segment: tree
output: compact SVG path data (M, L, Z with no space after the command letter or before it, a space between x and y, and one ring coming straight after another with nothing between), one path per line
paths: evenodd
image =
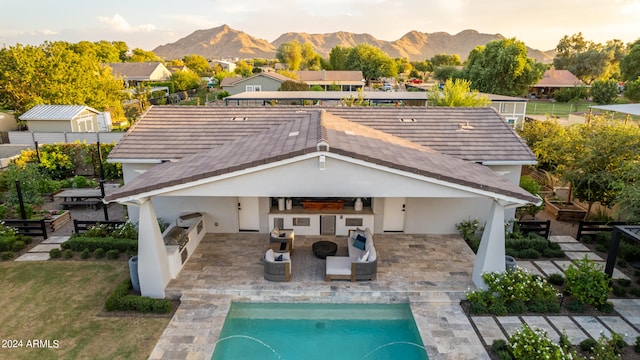
M203 56L199 55L191 54L193 55L186 55L183 59L185 66L200 76L211 76L212 72L211 66L207 60Z
M410 75L411 77L424 78L425 78L427 73L432 71L434 70L434 66L433 65L429 60L424 60L426 61L417 62L413 62L409 63L412 65L414 71L410 72L413 74L415 70L416 71L422 73L421 75Z
M86 105L102 111L110 109L112 117L118 118L124 115L120 101L123 82L114 78L109 67L103 66L101 59L92 53L80 54L75 52L71 44L64 42L46 42L38 46L21 45L0 49L0 96L1 106L15 110L18 116L37 104L71 104Z
M588 84L597 79L607 79L617 73L620 59L623 57L625 51L623 43L618 40L613 40L608 42L604 45L590 41L584 39L582 32L571 36L565 36L561 39L556 47L556 54L553 64L558 69L568 70L581 80Z
M173 73L170 79L174 84L176 91L184 91L200 87L201 81L199 76L194 72L190 70L186 70L184 71L177 71Z
M588 203L587 217L590 212L592 206L596 201L605 206L612 206L619 198L619 179L629 178L626 171L631 164L637 165L640 161L640 129L635 125L628 125L615 121L607 121L602 118L595 118L588 124L575 124L567 128L568 135L564 141L558 144L560 153L564 155L564 161L557 166L557 171L564 179L570 183L574 197L581 201Z
M346 62L347 70L361 70L366 80L375 79L385 77L395 77L397 74L397 68L395 63L391 57L390 57L380 49L374 46L367 44L360 44L350 49Z
M411 72L413 68L412 66L406 58L395 58L394 61L396 64L398 74L402 74L409 73Z
M127 61L132 62L162 62L163 60L152 52L153 51L147 51L139 48L135 48L132 50L132 54Z
M462 65L462 63L459 55L457 54L450 54L452 55L444 54L438 54L433 56L430 60L434 67L445 66L457 66Z
M618 81L610 79L612 80L598 80L594 81L590 90L590 93L593 100L595 102L599 105L603 105L614 104L617 100L619 92L618 87Z
M640 77L635 81L628 81L625 83L624 92L624 96L628 99L633 102L640 102Z
M455 79L459 78L464 75L463 74L463 73L452 66L442 66L444 67L439 67L433 71L433 78L441 82L445 82L448 79Z
M634 81L640 78L640 39L638 39L632 44L631 44L629 52L624 56L620 62L620 68L622 79L626 81Z
M217 81L217 84L220 84L224 78L230 78L235 76L236 74L233 72L220 69L219 71L216 71L215 75L214 73L214 77Z
M567 161L560 151L567 138L566 131L566 127L562 126L556 121L546 120L548 121L542 121L535 120L526 122L519 134L525 141L527 145L533 152L538 160L538 168L548 171L554 172L558 165Z
M276 53L276 58L282 63L286 65L288 70L294 71L299 70L303 61L302 46L297 40L293 40L284 43L279 46Z
M303 82L296 81L294 80L288 80L283 82L278 90L279 91L309 91L309 85Z
M484 46L478 46L470 53L467 64L463 71L463 77L471 81L474 88L482 92L496 94L512 96L524 96L528 89L542 78L544 68L542 64L536 62L532 59L527 57L527 50L524 43L515 39L515 38L490 41Z
M252 66L248 62L244 60L239 60L241 61L236 62L236 67L234 71L235 73L240 75L243 77L249 77L253 75L253 70Z
M470 86L471 84L468 80L460 79L455 80L447 79L441 92L438 85L434 85L428 95L428 103L433 106L462 107L480 107L488 105L490 101L487 97L479 94L478 91L471 91Z
M313 47L310 43L303 43L302 48L303 68L310 70L321 70L321 56L316 53Z
M329 62L331 70L347 70L347 59L351 48L342 47L338 45L338 46L333 47L329 55Z

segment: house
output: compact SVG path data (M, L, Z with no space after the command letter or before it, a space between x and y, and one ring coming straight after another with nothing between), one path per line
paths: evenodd
M277 91L284 82L294 80L290 78L274 72L268 72L266 73L259 73L249 77L238 77L224 78L220 84L221 89L233 95L245 92Z
M107 132L112 130L112 126L110 113L106 112L103 113L90 107L81 105L37 105L32 108L20 116L19 119L26 122L28 127L31 132Z
M126 62L124 63L109 63L108 66L112 68L112 74L124 80L127 87L134 87L149 82L160 82L168 80L172 75L171 71L164 66L161 62Z
M553 97L553 93L558 90L563 88L567 88L585 86L585 84L568 70L557 70L552 65L551 69L545 71L541 80L529 90L529 97L534 98L544 99Z
M514 208L540 200L518 186L522 164L535 164L536 157L493 108L395 108L339 107L325 108L275 107L271 108L185 107L162 106L150 108L110 153L108 162L122 162L125 185L106 197L105 201L129 205L130 218L139 224L139 275L142 295L162 298L168 282L177 275L204 233L230 233L252 231L266 234L276 227L294 229L295 233L303 235L325 234L346 235L351 228L368 227L375 233L400 232L414 234L456 234L455 224L471 217L485 220L485 229L474 266L473 281L482 287L482 272L505 270L504 231L505 218L513 217ZM196 214L198 230L190 247L183 252L166 246L157 219L176 224L185 214ZM328 211L304 208L306 200L327 201L345 205ZM279 198L290 198L293 208L281 211ZM357 209L358 198L362 203L362 210Z
M325 91L329 90L342 91L355 91L360 88L363 88L365 81L362 71L336 71L322 70L318 71L307 70L295 71L299 80L308 84L310 88L314 86L321 86Z
M236 67L235 63L231 61L219 60L209 60L209 63L212 68L216 65L218 65L225 71L234 72Z

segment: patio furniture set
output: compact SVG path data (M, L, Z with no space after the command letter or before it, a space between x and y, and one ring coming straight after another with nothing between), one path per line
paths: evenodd
M315 256L321 259L326 259L325 281L330 281L338 279L344 279L354 281L375 280L377 273L377 254L373 242L373 235L368 228L363 230L359 229L350 231L347 241L348 256L335 256L338 247L335 242L323 240L315 242L312 247ZM290 229L275 229L270 234L269 248L266 252L263 259L264 269L264 278L269 281L291 281L291 259L294 241L294 231Z

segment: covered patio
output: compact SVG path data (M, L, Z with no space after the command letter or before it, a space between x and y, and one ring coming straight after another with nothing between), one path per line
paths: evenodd
M485 350L459 304L466 291L474 286L471 279L474 254L459 235L375 234L374 239L380 254L377 280L373 281L338 281L326 282L324 278L324 260L316 258L311 249L313 242L321 240L335 241L339 246L337 256L347 253L346 236L296 236L292 260L291 282L270 282L263 279L262 257L268 246L268 234L252 233L231 233L227 234L207 234L176 279L171 280L166 289L167 298L181 298L181 305L151 355L150 359L187 358L211 358L231 301L272 302L366 303L410 303L423 341L431 359L466 358L488 359Z

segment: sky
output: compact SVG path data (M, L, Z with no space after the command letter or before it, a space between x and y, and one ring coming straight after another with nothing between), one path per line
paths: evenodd
M563 36L581 33L585 39L600 43L615 39L628 43L640 39L640 0L399 0L323 0L319 1L299 0L191 0L187 1L149 0L80 1L76 0L0 0L0 46L37 45L47 41L125 41L129 47L152 50L158 46L174 42L196 31L226 25L255 37L272 42L285 32L303 32L311 34L321 34L341 31L370 34L381 40L394 41L413 30L424 33L445 32L453 35L467 29L473 29L482 33L497 34L523 41L527 46L544 51L554 49Z

